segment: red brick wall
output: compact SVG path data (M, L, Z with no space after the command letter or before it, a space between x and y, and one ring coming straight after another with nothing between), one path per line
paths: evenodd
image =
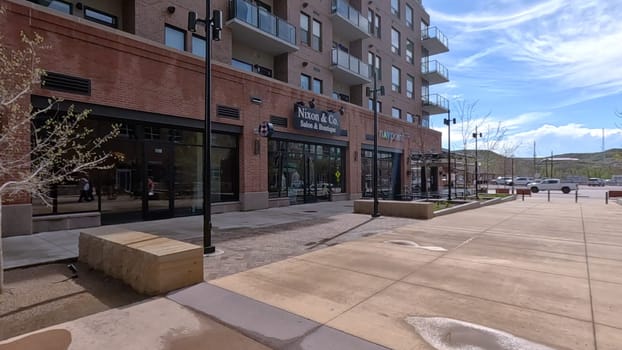
M42 59L42 67L50 71L92 79L92 95L88 96L61 93L37 88L35 94L62 97L71 100L203 120L204 111L203 92L204 62L191 54L170 49L161 44L67 16L63 21L54 12L42 11L35 6L9 4L9 27L15 31L22 29L41 33L50 47ZM345 114L342 118L342 127L348 130L348 137L334 137L349 142L347 158L348 187L350 192L360 192L360 154L354 162L354 152L359 152L367 134L371 134L373 129L372 113L363 108L324 97L320 97L281 82L261 76L238 71L220 63L213 63L213 121L243 126L243 136L240 143L241 192L267 192L267 140L254 134L254 130L261 121L269 120L271 115L290 117L293 113L294 101L308 101L315 96L317 108L338 110L342 105L345 109ZM426 149L440 150L440 133L427 129L420 129L404 121L382 115L379 130L408 135L400 141L390 142L379 137L379 145L403 150L406 156L421 143L414 139L424 136ZM240 120L216 117L214 106L218 104L239 108L241 112ZM277 128L277 130L325 138L329 136L290 129ZM406 184L406 171L410 168L406 157L402 157L402 180ZM261 154L255 155L253 151L255 139L261 142ZM251 104L250 96L259 97L264 101L261 105ZM383 104L390 108L388 101ZM142 26L137 22L137 28Z

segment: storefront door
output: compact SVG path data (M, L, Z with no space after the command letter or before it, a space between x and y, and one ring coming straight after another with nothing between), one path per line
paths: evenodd
M154 141L146 141L144 144L146 174L145 175L146 182L144 189L147 195L143 197L143 206L145 219L155 219L173 217L174 194L173 196L174 171L173 167L174 161L174 154L172 145L169 143Z

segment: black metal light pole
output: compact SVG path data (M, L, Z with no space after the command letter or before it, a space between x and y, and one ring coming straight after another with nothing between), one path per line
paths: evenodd
M372 178L373 210L371 216L376 217L380 216L378 205L379 207L378 198L378 171L377 167L378 159L377 155L378 153L378 118L377 103L378 91L382 95L384 95L384 86L377 88L377 81L375 68L372 68L373 84L373 88L371 91L368 86L366 90L366 94L369 98L370 94L372 97L373 108L374 126L374 133L373 140L374 144L373 149L373 159L372 172L373 170Z
M450 114L450 110L448 110L448 118L444 120L444 124L447 125L448 129L448 173L447 177L448 181L447 180L448 186L448 200L452 200L451 195L451 142L450 133L451 127L451 123L456 124L456 119L451 119Z
M477 127L476 125L475 131L476 132L471 135L475 138L475 187L476 199L479 199L478 184L478 153L477 140L482 137L482 133L478 133L477 131Z
M222 11L218 10L214 11L211 19L209 18L211 11L211 0L206 0L205 8L206 10L206 19L197 19L195 12L188 12L188 31L195 32L197 23L205 25L206 42L205 45L205 73L204 77L205 95L205 130L203 136L203 219L203 240L204 254L210 254L215 252L215 248L212 244L211 239L211 231L212 227L211 218L211 74L211 40L219 41L221 36L222 24Z

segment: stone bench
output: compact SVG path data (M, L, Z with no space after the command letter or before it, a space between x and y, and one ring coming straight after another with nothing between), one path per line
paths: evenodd
M434 217L433 207L433 203L429 202L403 201L384 200L379 201L378 210L381 215L387 216L420 219L430 219ZM368 214L371 215L373 211L373 200L354 200L354 213Z
M74 213L60 214L36 216L32 217L32 229L33 233L41 232L76 229L100 226L101 224L100 212L85 212L81 213Z
M509 194L510 189L508 188L496 188L495 191L496 194Z
M203 281L203 251L202 247L192 244L136 231L114 231L114 229L100 229L81 231L79 238L79 261L86 263L91 267L113 277L123 281L139 293L150 295L156 295L166 293L173 290L199 283Z

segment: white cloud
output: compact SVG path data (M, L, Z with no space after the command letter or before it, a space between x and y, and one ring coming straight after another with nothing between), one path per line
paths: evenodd
M601 1L597 0L551 0L525 6L523 2L501 4L490 2L473 6L486 5L489 10L478 10L468 13L447 14L439 11L429 10L431 17L447 26L456 34L458 50L464 58L449 67L458 71L480 69L480 78L496 77L498 87L504 90L512 89L511 80L532 81L534 85L550 81L554 90L558 92L577 89L576 98L558 102L556 107L566 106L606 96L622 93L622 22L618 18L622 10L622 0Z

